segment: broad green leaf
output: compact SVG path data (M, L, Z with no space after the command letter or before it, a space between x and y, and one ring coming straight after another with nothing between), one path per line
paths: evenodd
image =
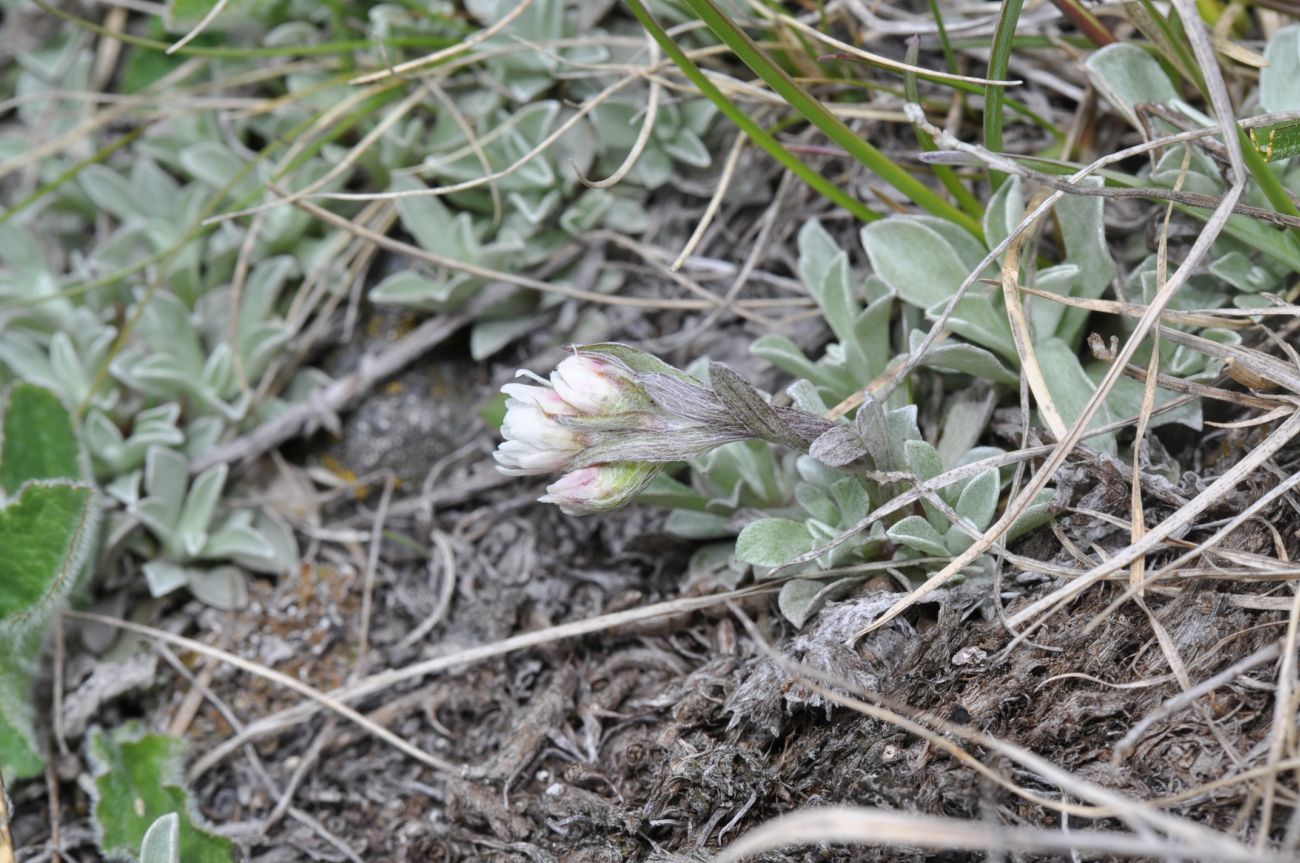
M942 535L922 516L913 515L899 521L888 529L887 536L894 542L911 548L925 555L947 557L950 553Z
M830 492L840 513L843 524L848 525L856 524L866 517L872 508L869 494L860 480L854 477L846 477L831 484Z
M186 791L175 783L181 775L182 745L179 739L158 734L146 733L135 723L128 723L109 732L94 727L87 736L87 750L94 777L95 800L94 813L101 835L100 847L108 855L138 857L148 828L163 815L175 814L179 820L180 856L185 863L230 863L237 858L234 843L204 829L193 821Z
M1010 542L1049 522L1052 516L1051 505L1055 495L1055 491L1049 488L1039 492L1026 510L1016 519L1008 530L1006 542Z
M32 700L33 682L26 653L39 651L39 640L0 635L0 648L5 658L0 664L0 765L5 783L17 779L38 776L42 773L44 762L36 729L36 718ZM27 644L35 644L35 650L30 649Z
M670 534L688 539L699 540L717 539L732 536L734 531L728 527L728 517L720 514L682 509L674 509L669 515L665 523L665 530Z
M900 217L892 217L866 225L861 231L861 238L875 274L884 280L902 298L913 305L926 309L948 301L967 277L969 270L951 244L932 227L917 220Z
M1135 128L1142 129L1135 110L1136 105L1146 103L1168 103L1177 99L1178 95L1165 72L1151 54L1135 44L1120 42L1105 47L1092 53L1084 63L1089 78L1110 104L1124 115Z
M800 482L795 486L795 498L797 503L812 517L820 521L828 523L842 523L838 506L827 491L813 484Z
M991 523L1000 497L1000 477L996 468L989 468L970 480L965 486L955 507L957 514L973 523L976 528L983 530Z
M1010 370L991 352L973 345L951 342L932 346L923 357L921 365L938 371L957 374L966 374L976 378L1016 387L1020 378ZM926 334L914 329L910 335L910 348L915 351Z
M747 525L741 532L736 542L736 556L742 562L756 565L772 567L786 563L813 548L812 538L803 523L782 518L765 518Z
M201 554L207 542L209 528L223 489L228 471L228 465L220 464L207 469L194 480L187 495L174 531L174 541L185 557L190 558Z
M1003 241L1020 222L1024 214L1024 202L1022 184L1019 176L1012 175L1003 183L989 200L982 221L987 245L990 250Z
M140 863L181 863L180 826L179 814L169 813L158 818L147 830L141 844Z
M1300 24L1293 24L1277 31L1265 50L1265 57L1270 64L1260 72L1259 85L1259 102L1264 111L1269 113L1300 110L1300 60Z
M1066 252L1066 262L1079 267L1079 278L1071 292L1073 296L1095 299L1106 291L1117 272L1105 235L1103 220L1105 198L1081 195L1067 195L1054 206ZM1056 334L1071 347L1077 347L1088 313L1082 309L1068 309ZM1082 181L1085 186L1100 187L1104 182L1099 178L1090 177ZM1036 333L1036 338L1046 337L1052 333ZM1118 45L1110 47L1134 47Z
M1037 357L1051 396L1066 426L1072 426L1083 413L1083 409L1096 391L1096 386L1085 372L1074 351L1062 339L1050 338L1036 345ZM1115 436L1111 434L1086 439L1089 445L1113 455L1116 451ZM1095 428L1107 424L1112 418L1104 404L1095 414L1088 427Z
M842 597L856 584L861 581L861 577L850 577L828 581L797 578L784 583L778 597L778 607L781 612L796 628L800 628L829 601Z
M1208 268L1211 273L1241 291L1255 293L1271 289L1277 279L1263 267L1255 264L1245 255L1235 250L1230 251L1211 262Z
M0 409L3 414L3 428L0 434L0 492L12 496L29 480L78 479L83 475L79 444L70 414L55 394L47 389L26 383L19 383L10 388Z
M0 586L0 634L16 626L24 626L42 618L69 589L82 563L89 544L95 513L93 488L64 480L30 482L0 513Z
M147 216L136 199L131 183L110 168L99 164L91 164L84 169L79 178L80 185L97 207L106 211L120 221Z
M236 610L246 607L249 599L246 575L236 566L220 566L213 568L192 568L187 587L195 597L209 606L223 610Z

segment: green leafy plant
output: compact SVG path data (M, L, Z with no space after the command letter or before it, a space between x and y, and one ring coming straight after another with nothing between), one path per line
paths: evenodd
M87 734L86 752L94 775L94 814L101 847L108 855L151 863L156 859L179 859L189 863L227 863L237 858L234 842L212 833L193 811L182 781L182 744L177 738L146 732L135 723L127 723L109 732L95 726Z
M87 465L69 413L52 391L25 383L10 386L0 400L0 545L5 551L0 560L0 655L7 657L0 665L0 741L5 753L4 766L8 775L20 777L39 774L43 763L43 748L37 731L31 689L47 623L55 615L79 576L93 544L98 513L95 488L87 479Z

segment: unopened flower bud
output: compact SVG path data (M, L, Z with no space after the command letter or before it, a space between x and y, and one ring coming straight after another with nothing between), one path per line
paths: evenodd
M568 473L546 488L547 493L539 501L558 504L566 514L575 515L616 509L631 501L653 478L663 466L637 462L617 462L578 469Z

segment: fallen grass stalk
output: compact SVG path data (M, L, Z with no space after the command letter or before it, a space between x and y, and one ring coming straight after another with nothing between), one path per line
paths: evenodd
M988 852L992 854L1000 852L1113 854L1127 857L1253 863L1290 859L1260 853L1247 848L1213 851L1157 837L1088 830L1065 831L1040 828L1014 827L985 822L860 807L811 808L778 817L746 834L714 858L715 863L730 863L791 846L840 843L879 847L918 848Z
M388 689L400 683L526 649L655 619L689 613L733 600L774 592L780 588L779 581L708 596L682 598L566 623L519 635L488 644L457 650L401 668L386 670L322 694L328 702L316 698L258 719L199 759L190 770L189 780L193 781L248 742L307 720L313 715L333 703L344 704Z

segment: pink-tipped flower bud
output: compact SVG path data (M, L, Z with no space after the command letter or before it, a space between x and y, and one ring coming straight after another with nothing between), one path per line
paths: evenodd
M558 504L565 514L576 515L616 509L631 501L654 477L662 466L638 462L617 462L578 469L568 473L546 488L547 494L538 499L542 502Z
M624 412L644 408L648 402L644 394L625 370L598 355L579 353L560 362L550 378L554 391L563 401L582 414L599 415Z

